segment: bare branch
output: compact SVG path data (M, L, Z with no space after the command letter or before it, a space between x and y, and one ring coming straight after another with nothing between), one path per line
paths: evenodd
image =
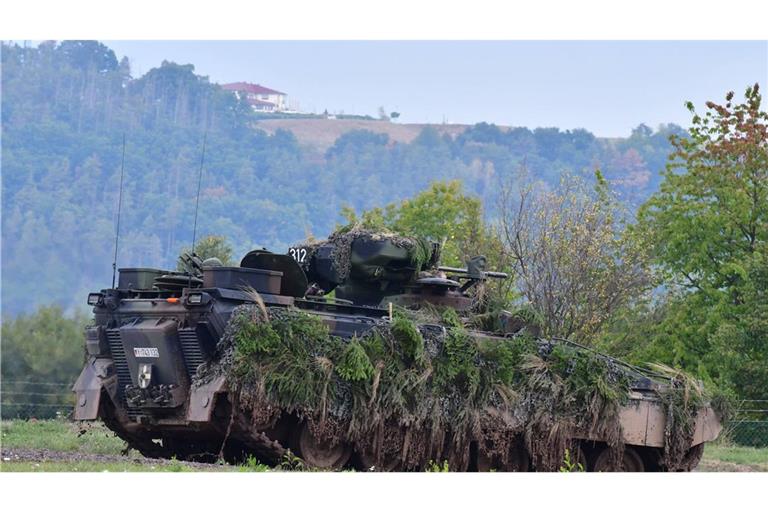
M550 335L573 336L582 339L594 333L621 307L647 290L651 281L645 253L639 245L628 239L622 231L620 204L603 193L594 194L582 180L566 177L557 191L544 190L527 181L503 184L501 193L500 228L520 293L545 319L545 332Z

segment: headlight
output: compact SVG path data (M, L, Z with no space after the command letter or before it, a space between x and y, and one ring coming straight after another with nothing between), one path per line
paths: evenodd
M199 305L203 303L203 294L201 293L191 293L187 295L187 303L190 305Z
M87 303L90 305L94 306L98 305L102 302L103 298L103 294L99 293L90 293L88 296Z
M96 356L104 356L109 354L108 342L106 336L106 332L103 326L87 327L85 331L86 344L86 348L89 355Z

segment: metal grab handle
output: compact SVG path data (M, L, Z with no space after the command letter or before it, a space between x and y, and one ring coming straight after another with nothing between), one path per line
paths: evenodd
M468 269L464 268L451 267L447 266L439 266L438 269L440 271L468 276L473 277L470 273ZM488 271L483 271L482 273L483 277L497 278L501 279L505 279L510 276L506 273L502 272Z
M328 297L316 295L306 295L305 299L329 303L335 303L343 305L353 305L353 301L349 300L332 297Z

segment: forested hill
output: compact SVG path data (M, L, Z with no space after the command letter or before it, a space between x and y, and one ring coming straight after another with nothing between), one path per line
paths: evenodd
M279 250L311 233L322 236L332 229L344 204L360 210L411 196L434 180L461 179L466 190L483 198L490 216L499 180L513 179L523 163L534 177L555 184L564 171L588 174L598 167L628 202L639 203L656 188L669 151L667 135L684 131L673 124L653 130L641 124L625 139L601 139L586 130L561 131L557 128L502 128L483 123L457 130L426 126L404 139L385 121L371 121L369 129L346 131L326 147L306 141L300 120L292 120L294 132L273 127L262 130L248 107L195 71L194 66L166 62L140 77L132 77L127 60L118 61L110 49L96 42L47 42L34 49L2 44L2 300L4 316L30 310L42 303L59 303L66 307L83 304L87 291L109 285L123 135L127 138L119 266L172 267L181 247L190 244L202 140L207 130L207 146L200 208L199 235L220 234L230 239L238 255L257 245ZM307 124L327 123L329 133L334 121L312 119Z

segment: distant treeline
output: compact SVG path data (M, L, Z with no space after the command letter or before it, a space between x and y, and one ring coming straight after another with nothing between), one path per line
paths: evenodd
M386 135L363 131L346 132L326 153L300 146L291 132L277 131L273 136L252 127L256 116L247 105L194 71L194 66L167 62L139 77L133 77L127 59L118 61L112 49L93 41L45 42L34 48L2 44L2 248L3 276L2 297L4 316L34 310L37 305L55 303L67 308L82 304L87 291L108 285L111 268L123 134L127 139L119 265L173 268L180 248L190 243L202 139L208 133L198 234L221 234L233 243L236 255L256 246L279 250L309 234L324 236L332 230L344 205L361 211L412 196L436 180L461 179L465 190L483 201L486 216L494 217L499 183L513 179L524 165L533 177L555 187L564 171L591 177L598 167L619 195L630 204L641 204L657 187L670 150L668 135L686 133L678 126L666 125L654 130L640 124L628 138L602 139L583 129L561 131L557 128L502 128L481 122L452 139L427 126L411 144L392 142Z

